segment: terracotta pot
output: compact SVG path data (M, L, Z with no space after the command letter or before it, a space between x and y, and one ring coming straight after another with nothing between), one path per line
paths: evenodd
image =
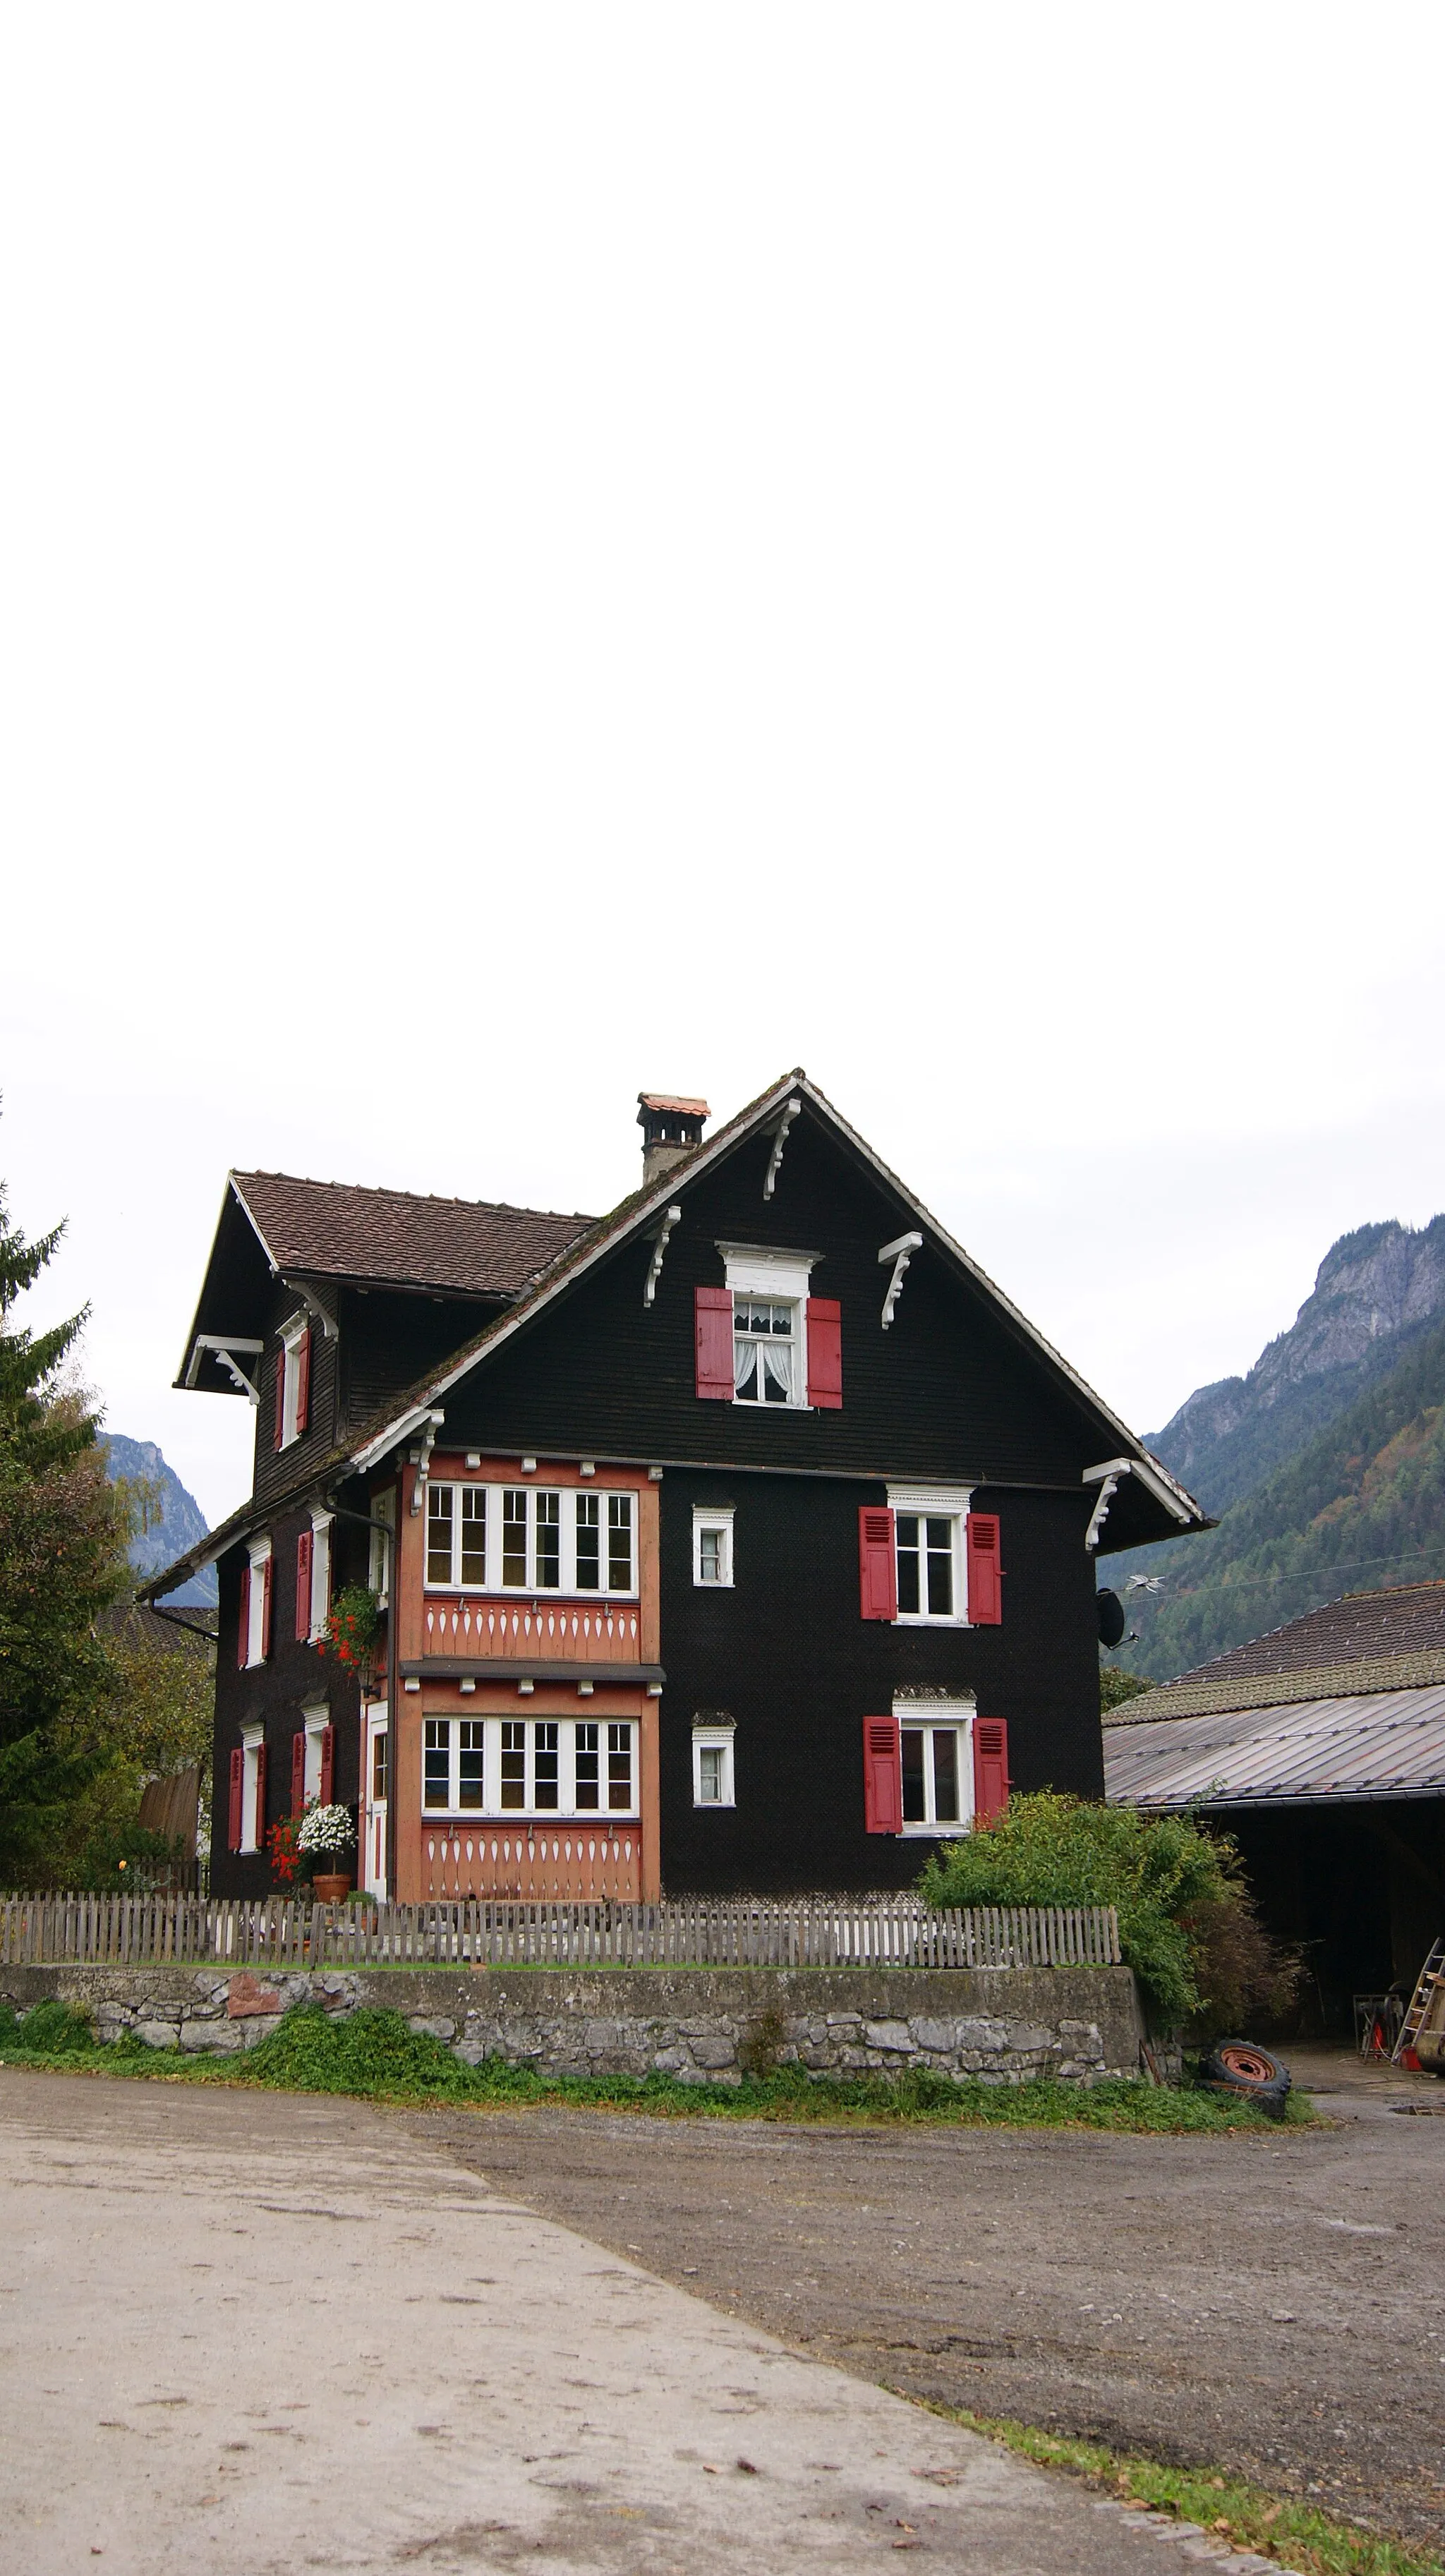
M318 1873L312 1877L312 1892L316 1902L334 1905L344 1903L351 1890L352 1878L350 1872Z

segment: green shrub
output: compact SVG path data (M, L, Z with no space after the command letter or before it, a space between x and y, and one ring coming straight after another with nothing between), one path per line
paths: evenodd
M465 2095L469 2090L469 2071L436 2036L411 2030L403 2015L386 2008L364 2008L345 2018L332 2018L320 2005L300 2005L286 2012L276 2027L242 2062L247 2079L294 2090L401 2097L429 2094Z
M90 2049L95 2045L89 2017L83 2008L49 1996L21 2017L10 2006L0 2007L0 2054L11 2056L19 2054L54 2056Z
M1200 1948L1184 1920L1195 1908L1232 1906L1244 1895L1235 1870L1233 1847L1184 1816L1147 1816L1132 1808L1090 1803L1050 1791L1015 1798L997 1822L944 1847L926 1864L919 1886L934 1907L1112 1906L1117 1908L1122 1956L1135 1971L1160 2023L1171 2027L1186 2023L1200 2008Z

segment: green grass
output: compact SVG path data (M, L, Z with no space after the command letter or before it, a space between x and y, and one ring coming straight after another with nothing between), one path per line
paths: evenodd
M490 2107L569 2104L669 2117L1054 2128L1206 2135L1272 2132L1277 2125L1252 2109L1203 2091L1159 2089L1134 2081L1107 2081L1088 2089L1040 2078L1015 2087L962 2083L923 2070L899 2075L812 2079L793 2066L746 2078L736 2086L681 2084L668 2075L557 2077L492 2058L474 2069L459 2062L440 2039L411 2030L402 2013L372 2006L335 2020L318 2005L295 2006L260 2043L240 2056L204 2057L150 2048L130 2038L99 2048L80 2009L49 1998L23 2021L0 2007L0 2061L140 2078L337 2094L382 2102ZM1309 2108L1291 2104L1292 2119L1309 2122Z
M1434 2552L1367 2529L1306 2499L1271 2493L1238 2476L1208 2467L1178 2468L1092 2442L1049 2433L1013 2420L980 2416L970 2411L928 2402L928 2410L999 2441L1037 2463L1074 2474L1124 2503L1137 2498L1160 2515L1197 2523L1218 2539L1268 2556L1298 2576L1445 2576L1441 2558Z

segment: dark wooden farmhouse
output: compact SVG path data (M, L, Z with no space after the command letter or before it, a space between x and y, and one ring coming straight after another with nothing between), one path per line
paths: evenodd
M213 1889L258 1894L270 1883L266 1828L317 1798L356 1808L363 1884L406 1900L473 1894L582 1897L905 1886L917 1876L928 1837L961 1833L1020 1786L1101 1794L1096 1555L1202 1526L1201 1510L1031 1327L799 1071L704 1141L705 1103L643 1096L644 1186L603 1221L243 1172L231 1175L182 1374L185 1385L245 1397L257 1408L255 1491L246 1508L148 1587L158 1597L208 1560L220 1570ZM336 1590L361 1585L383 1612L371 1662L358 1678L321 1647Z

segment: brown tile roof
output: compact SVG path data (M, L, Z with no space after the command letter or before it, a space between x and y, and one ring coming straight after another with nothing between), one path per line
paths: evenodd
M1268 1706L1331 1696L1365 1694L1445 1682L1445 1580L1346 1595L1110 1711L1105 1724L1135 1725L1158 1719Z
M305 1179L275 1173L234 1172L232 1182L278 1268L323 1277L370 1280L483 1295L514 1296L593 1223L593 1218Z

